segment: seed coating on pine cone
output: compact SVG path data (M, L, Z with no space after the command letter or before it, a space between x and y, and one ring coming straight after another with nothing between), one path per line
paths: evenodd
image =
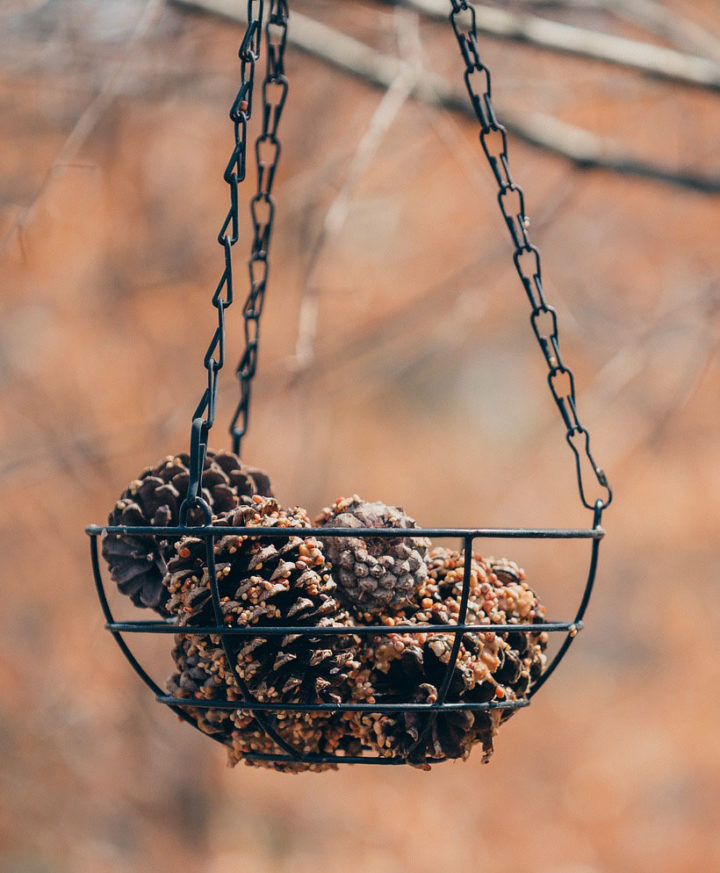
M447 694L446 702L471 702L510 701L524 698L541 673L545 662L546 632L492 632L492 624L529 624L543 621L545 611L524 579L524 572L511 561L472 556L470 596L465 624L489 624L488 632L464 632ZM434 759L465 758L475 743L482 744L484 762L493 752L493 738L501 722L510 716L514 710L491 709L484 711L447 711L436 716L415 712L401 714L361 715L357 720L358 734L383 757L400 757L427 770ZM369 678L377 702L437 702L451 657L454 635L427 631L420 633L403 632L368 638L361 659L373 667ZM430 553L427 582L417 592L414 604L386 620L388 624L430 625L458 623L463 582L464 555L438 547Z
M189 480L189 454L182 454L167 457L156 466L148 468L126 488L108 518L108 525L149 526L176 526L179 522L179 509L185 497ZM149 536L106 535L102 544L102 554L120 591L130 597L136 606L149 607L164 615L167 592L162 583L168 559L175 554L174 542ZM263 471L245 465L235 454L208 450L204 465L202 481L202 495L214 513L226 512L251 499L253 495L272 496L269 478ZM187 522L192 525L202 520L198 511L190 510Z
M339 598L359 616L370 618L386 611L393 611L411 604L415 592L427 579L427 560L429 541L420 537L374 538L348 536L322 538L325 552L332 564L333 577L339 586ZM316 520L316 526L357 529L366 528L396 528L409 529L417 527L416 522L404 513L400 507L389 506L381 502L367 502L355 495L351 498L341 498L324 510Z
M219 516L213 524L240 527L261 526L287 529L287 535L278 538L230 534L215 541L214 552L222 624L231 627L351 626L349 614L335 598L336 587L318 539L293 535L292 528L311 526L309 518L302 508L283 509L275 500L256 496L250 504ZM180 697L241 699L245 687L257 701L267 703L336 703L368 700L370 693L365 671L356 657L360 640L352 634L317 635L288 633L271 635L231 636L203 635L177 636L174 656L178 672L168 681L171 692ZM169 561L164 583L169 595L166 606L182 626L214 625L216 621L209 578L205 541L189 535L178 542L176 556ZM324 755L359 750L359 741L348 733L346 713L267 713L277 732L302 754ZM219 734L230 750L230 762L235 763L250 752L284 754L264 732L257 718L243 711L188 710L205 732ZM288 771L329 768L325 765L292 764L269 765Z
M252 712L187 706L185 710L194 720L201 730L225 744L228 752L228 762L232 767L241 761L248 765L267 767L283 772L320 771L330 769L337 769L336 765L257 761L246 758L250 754L285 754L258 724ZM227 670L227 659L221 646L209 646L195 637L177 637L173 655L178 671L167 680L168 691L175 697L211 700L240 701L243 696L233 674ZM341 716L332 713L292 714L288 717L279 712L273 726L278 735L303 755L360 754L362 749L360 741L349 734L347 726Z

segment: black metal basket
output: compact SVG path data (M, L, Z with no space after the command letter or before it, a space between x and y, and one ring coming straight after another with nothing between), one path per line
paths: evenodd
M443 540L453 539L462 541L464 552L464 571L460 610L457 624L409 625L362 625L318 628L314 626L228 627L223 624L215 565L214 543L217 537L235 535L254 537L287 538L289 529L272 527L182 526L169 527L89 526L86 531L90 538L92 566L98 595L106 620L106 627L135 671L156 696L157 701L168 706L181 718L201 730L184 708L210 708L251 712L278 747L278 754L245 754L248 760L312 764L372 764L403 765L407 759L374 756L303 755L276 734L272 722L272 714L284 712L424 712L431 719L451 710L484 711L495 709L511 710L526 706L555 670L580 630L595 582L600 543L605 533L601 526L602 502L597 502L592 527L587 529L449 528L430 529L412 528L412 536ZM454 635L454 643L444 679L440 686L436 703L399 702L383 704L339 703L268 703L256 701L240 677L235 675L242 694L241 702L213 699L177 698L166 694L141 665L125 639L124 634L178 634L186 636L215 634L221 638L229 664L234 663L227 638L237 636L254 638L292 633L316 636L406 633L420 634L429 631ZM475 540L491 538L510 539L532 539L591 540L589 568L581 600L573 620L527 624L465 624L470 590L472 553ZM98 540L104 534L161 537L174 540L188 534L205 540L207 565L216 624L208 626L179 626L175 620L116 621L109 605L99 559ZM566 635L558 650L525 698L484 702L452 702L447 700L450 683L459 653L462 633L485 631L495 632L556 633ZM293 535L329 538L348 536L348 528L291 528ZM397 538L397 528L352 529L353 538Z

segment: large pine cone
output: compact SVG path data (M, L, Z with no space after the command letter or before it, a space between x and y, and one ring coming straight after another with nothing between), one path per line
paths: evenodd
M384 757L400 757L427 770L434 759L467 757L473 745L481 742L486 762L493 751L493 738L501 721L513 713L511 709L480 711L452 711L431 715L415 712L385 715L363 715L357 719L359 735ZM446 701L483 702L524 698L543 670L547 634L524 631L497 633L489 631L463 633L458 659L452 676ZM363 659L373 665L371 681L377 702L435 702L444 680L455 636L430 632L416 633L395 633L368 639ZM472 556L471 586L466 624L500 624L543 622L545 610L524 580L524 573L513 562ZM415 605L386 620L388 624L444 624L457 622L463 583L463 555L440 547L431 552L427 582L417 593Z
M217 517L216 525L286 527L288 534L278 539L228 534L215 542L215 557L223 622L230 627L349 626L351 618L334 597L336 588L319 540L292 535L292 527L311 527L307 514L301 508L283 509L275 500L255 497L251 504ZM285 703L346 702L368 699L370 691L365 672L355 656L360 644L356 635L312 636L294 634L225 637L231 660L230 665L221 639L216 636L178 636L174 655L178 671L169 681L170 690L178 696L240 699L240 681L259 702ZM215 624L203 539L187 536L177 543L177 556L169 561L164 583L170 595L166 607L185 626ZM303 754L357 753L359 742L347 732L345 713L287 713L267 717L279 734ZM257 719L241 711L189 710L203 731L218 734L229 747L231 764L250 752L283 753L265 734ZM279 764L277 770L326 769L328 765Z
M346 606L353 609L357 615L369 621L375 616L387 611L393 612L412 603L414 593L427 579L426 563L429 541L420 537L374 538L348 536L322 538L324 548L333 568L333 577L339 585L338 595ZM388 506L380 502L367 502L355 495L351 498L340 498L331 508L326 508L316 520L318 526L358 529L365 528L413 528L417 526L415 521L404 513L400 507Z
M174 555L174 542L150 536L107 535L102 542L102 554L120 591L130 597L136 606L151 608L166 616L167 591L162 582L168 559ZM109 516L108 525L149 526L176 526L179 522L179 510L185 496L189 481L189 454L167 456L158 466L147 468L123 493ZM265 472L247 466L235 455L229 452L207 450L202 479L202 495L214 513L226 512L251 499L253 495L272 497L270 482ZM203 520L197 509L188 512L188 524L195 524Z

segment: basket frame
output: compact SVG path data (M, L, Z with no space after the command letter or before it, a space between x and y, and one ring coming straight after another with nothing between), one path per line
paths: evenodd
M93 574L97 593L106 622L105 626L136 673L154 694L156 699L206 736L223 743L222 738L204 733L184 708L212 708L251 712L258 723L280 750L277 754L247 753L242 759L287 764L366 764L407 765L406 757L390 758L372 755L303 755L277 734L266 716L279 712L427 712L429 716L418 744L439 714L449 711L513 710L526 707L556 669L581 629L596 579L600 544L605 533L601 525L603 503L597 501L591 528L411 528L412 536L437 540L458 539L462 542L464 557L462 592L457 623L412 625L364 625L319 627L300 625L277 627L228 627L223 624L213 545L219 537L231 535L277 539L293 536L330 538L348 536L348 528L319 527L287 528L251 526L178 525L170 527L91 525L85 529L89 537ZM228 639L232 637L264 637L289 633L318 636L347 635L387 635L397 633L421 634L428 631L453 635L453 647L435 703L267 703L256 700L236 671L235 677L243 697L238 701L211 699L177 698L165 693L142 666L125 639L124 634L178 635L193 636L213 634L220 637L229 665L234 662ZM573 620L518 624L466 624L470 587L473 544L478 539L532 539L591 540L589 568L579 605ZM98 541L104 535L148 536L178 539L184 535L204 539L215 624L199 626L179 626L174 619L121 621L115 619L107 597L99 556ZM552 659L525 698L509 701L467 702L446 700L459 653L462 633L495 632L564 633L565 637ZM352 530L352 536L364 539L397 538L398 528L361 528Z

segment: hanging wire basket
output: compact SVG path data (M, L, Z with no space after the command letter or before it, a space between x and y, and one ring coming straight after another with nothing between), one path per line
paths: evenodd
M86 530L90 538L91 558L96 588L108 629L132 667L160 702L199 730L198 726L185 707L247 711L251 714L280 749L277 754L246 753L243 757L249 760L283 763L300 762L304 764L371 764L400 765L408 762L402 758L374 756L308 755L299 752L275 732L271 716L286 712L340 712L401 713L413 711L427 715L426 731L430 726L430 720L453 710L475 711L512 710L528 706L532 698L553 673L581 629L596 577L600 543L605 533L600 524L603 507L598 502L592 527L587 529L450 528L412 529L412 535L441 540L461 540L464 553L463 583L457 624L407 625L355 625L350 627L282 626L227 627L223 623L215 562L215 542L218 537L232 535L278 539L288 537L288 530L271 527L215 527L211 524L200 527L177 526L164 528L90 525ZM166 694L141 665L125 639L123 634L180 635L216 635L220 637L229 664L234 662L229 642L231 638L265 638L270 635L385 635L401 633L421 634L429 631L451 635L455 641L436 703L405 702L381 704L345 703L258 703L239 676L236 680L242 693L242 700L176 698ZM589 566L581 601L572 621L542 622L530 624L465 624L470 588L473 545L477 539L502 539L590 540ZM160 537L173 540L189 535L204 539L215 623L207 626L180 626L173 620L116 621L109 604L99 558L98 540L103 534ZM462 634L486 631L501 633L520 632L536 634L543 632L565 635L559 649L525 698L480 702L447 701L450 683L457 662ZM292 528L293 535L329 538L348 536L348 528ZM365 539L398 537L398 529L386 528L353 529L353 535ZM433 759L434 764L445 759Z
M592 525L586 529L529 528L411 528L410 536L441 540L460 540L463 552L463 573L457 621L437 624L362 624L317 627L299 624L227 626L223 620L215 551L217 538L235 535L255 539L278 540L292 535L329 539L349 536L347 527L238 527L213 525L212 509L201 496L203 467L215 415L218 375L225 358L225 310L233 303L232 247L238 240L238 185L245 178L248 123L252 110L254 74L263 32L263 0L248 0L247 30L240 48L241 85L230 111L236 142L223 177L230 187L230 209L217 238L225 253L225 267L212 299L219 321L204 358L208 385L192 417L189 486L176 524L164 526L92 525L85 529L89 537L94 580L107 627L131 666L160 702L198 729L202 730L187 709L231 710L250 714L277 748L277 753L243 753L245 760L283 764L406 764L410 755L389 757L366 754L315 755L302 753L276 731L276 717L289 713L419 713L425 717L418 745L440 715L456 711L483 712L524 708L554 672L580 630L592 594L603 533L602 514L613 498L606 476L592 458L589 434L578 418L573 372L561 361L556 313L544 298L539 251L529 240L523 192L510 176L506 130L498 121L492 104L490 72L480 59L473 7L465 0L449 0L449 16L465 65L464 79L480 126L480 142L498 186L498 203L514 245L514 265L531 305L531 325L548 367L548 384L566 429L566 438L574 455L581 503L592 513ZM292 703L257 701L238 672L234 670L240 700L179 698L164 692L143 667L126 640L125 635L176 635L180 637L218 637L229 665L234 664L233 640L274 636L379 636L399 633L417 635L429 632L451 636L454 643L434 702L354 703ZM531 540L589 540L589 564L579 605L572 620L468 624L474 542L488 539ZM188 535L203 541L214 622L200 626L181 624L173 619L118 621L111 610L101 568L98 543L103 536L143 537L175 542ZM283 61L287 37L287 0L270 0L265 30L267 70L262 89L262 131L256 142L257 191L250 201L253 230L249 265L250 292L244 306L245 350L237 369L242 396L230 427L237 455L248 426L250 391L257 364L260 319L268 276L268 254L274 214L273 185L280 149L277 132L288 90ZM532 634L551 633L563 638L556 652L524 697L476 702L451 699L451 683L465 633ZM398 537L398 528L353 528L352 536L366 541ZM590 470L605 496L591 501L583 484ZM190 508L201 510L204 521L200 526L186 524Z

